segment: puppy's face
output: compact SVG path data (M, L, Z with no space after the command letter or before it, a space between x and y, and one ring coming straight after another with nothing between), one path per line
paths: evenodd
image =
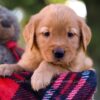
M50 17L48 21L48 17L41 21L43 22L40 22L40 26L38 28L36 36L37 38L37 43L41 53L44 59L48 62L50 62L56 64L64 64L68 63L67 64L72 61L76 54L80 46L80 41L79 43L80 39L79 28L77 24L78 23L74 21L74 24L72 19L68 20L67 15L66 18L67 20L60 18L59 20L55 14L53 18Z
M33 20L36 20L36 18L33 17L33 19L31 21L31 24L33 28L33 31L31 28L31 33L34 33L34 38L35 40L33 44L37 47L43 58L45 60L48 62L55 64L62 65L68 65L74 60L77 55L78 51L79 53L80 48L86 49L87 46L90 40L91 34L90 36L90 32L88 28L85 24L85 23L81 21L81 20L71 9L61 5L50 5L45 8L37 15L37 21L33 22L32 21ZM83 31L86 31L88 35L88 38ZM84 30L83 28L84 26Z

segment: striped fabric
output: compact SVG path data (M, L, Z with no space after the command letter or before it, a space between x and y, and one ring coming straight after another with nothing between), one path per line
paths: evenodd
M0 79L0 100L92 100L92 98L94 94L97 84L96 73L94 71L88 70L87 71L79 72L78 73L74 72L63 73L55 77L51 82L51 84L44 89L41 90L37 92L32 90L30 83L30 78L32 74L28 72L23 72L19 74L14 73L11 77L1 78Z

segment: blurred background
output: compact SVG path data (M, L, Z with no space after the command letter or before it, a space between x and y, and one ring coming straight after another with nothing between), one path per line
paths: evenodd
M67 5L76 11L77 14L85 19L87 23L90 27L92 30L93 35L92 40L88 48L88 52L89 56L93 59L94 63L94 66L97 72L98 84L97 91L95 96L95 100L100 100L100 76L99 78L100 74L100 43L99 45L100 41L100 31L99 33L100 29L100 0L0 0L0 5L4 6L13 11L13 12L17 17L21 27L21 29L22 31L25 24L26 24L29 19L31 15L36 13L45 6L52 3L64 3L62 4ZM19 41L19 45L21 45L21 47L24 47L24 43L23 38L21 33Z

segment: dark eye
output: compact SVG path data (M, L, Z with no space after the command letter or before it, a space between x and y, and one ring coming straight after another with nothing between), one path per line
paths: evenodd
M48 37L50 34L50 32L45 32L42 34L46 37Z
M74 33L70 32L68 32L68 37L71 38L74 36Z

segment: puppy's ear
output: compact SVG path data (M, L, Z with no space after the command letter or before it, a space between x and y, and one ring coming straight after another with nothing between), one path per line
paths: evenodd
M36 41L35 38L35 33L37 20L36 15L35 15L31 17L28 23L25 27L23 33L24 38L26 43L26 46L27 44L29 48L30 48L31 50L33 46L35 46L34 42ZM29 47L29 46L30 46L31 47Z
M92 36L91 31L87 24L84 22L86 21L81 18L79 18L79 23L81 36L82 38L82 42L83 48L86 52L87 47L89 44Z

